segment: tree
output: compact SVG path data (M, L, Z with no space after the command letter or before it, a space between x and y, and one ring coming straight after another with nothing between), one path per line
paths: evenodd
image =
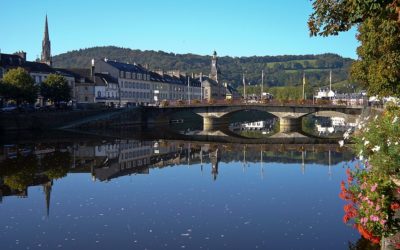
M71 89L68 84L67 80L62 76L57 74L50 74L47 78L42 84L40 90L41 94L44 98L45 100L49 100L57 104L58 104L63 101L68 102L71 98Z
M35 85L34 81L27 71L20 67L16 69L11 69L4 75L3 79L3 83L0 89L1 93L5 99L13 99L19 104L24 103L22 102L34 103L37 98L37 88Z
M313 4L314 12L310 17L308 22L310 33L313 37L319 35L323 36L336 35L340 32L350 30L354 25L358 25L358 33L357 38L361 44L357 49L358 59L352 66L352 77L366 87L370 95L375 95L384 96L391 95L400 97L400 0L344 0L340 1L334 0L315 0Z

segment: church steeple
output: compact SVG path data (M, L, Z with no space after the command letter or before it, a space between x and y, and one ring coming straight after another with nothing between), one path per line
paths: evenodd
M214 51L211 62L211 73L210 78L216 81L217 83L218 81L218 73L219 71L218 66L218 62L217 53L218 52Z
M53 182L52 180L44 184L43 185L43 191L45 195L46 203L46 213L47 217L49 217L50 209L50 201L52 188Z
M52 65L51 52L51 45L49 37L47 14L46 16L45 21L44 38L43 36L42 47L41 62L44 63L48 64L50 66Z

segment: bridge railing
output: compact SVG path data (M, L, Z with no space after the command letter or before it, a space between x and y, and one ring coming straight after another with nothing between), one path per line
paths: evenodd
M208 106L215 106L238 105L257 105L280 106L319 106L317 107L326 106L339 106L346 107L344 106L353 107L358 107L363 104L360 102L343 101L321 100L314 101L312 100L254 100L234 99L236 100L228 99L221 99L219 100L213 99L209 100L191 100L190 102L187 100L177 100L165 101L159 104L160 107L185 107Z

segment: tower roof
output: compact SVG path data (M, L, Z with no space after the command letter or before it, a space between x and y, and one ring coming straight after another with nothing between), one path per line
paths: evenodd
M46 13L45 21L45 25L44 36L43 40L45 41L49 41L49 37L48 26L48 22L47 15Z

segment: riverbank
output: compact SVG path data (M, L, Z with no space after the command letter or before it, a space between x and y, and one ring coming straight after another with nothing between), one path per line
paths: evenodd
M111 112L114 110L106 109L96 109L94 110L83 110L61 111L38 112L24 113L0 113L0 132L5 133L12 131L35 130L42 131L51 129L55 129L63 126L69 123L91 117L97 116L97 115Z

